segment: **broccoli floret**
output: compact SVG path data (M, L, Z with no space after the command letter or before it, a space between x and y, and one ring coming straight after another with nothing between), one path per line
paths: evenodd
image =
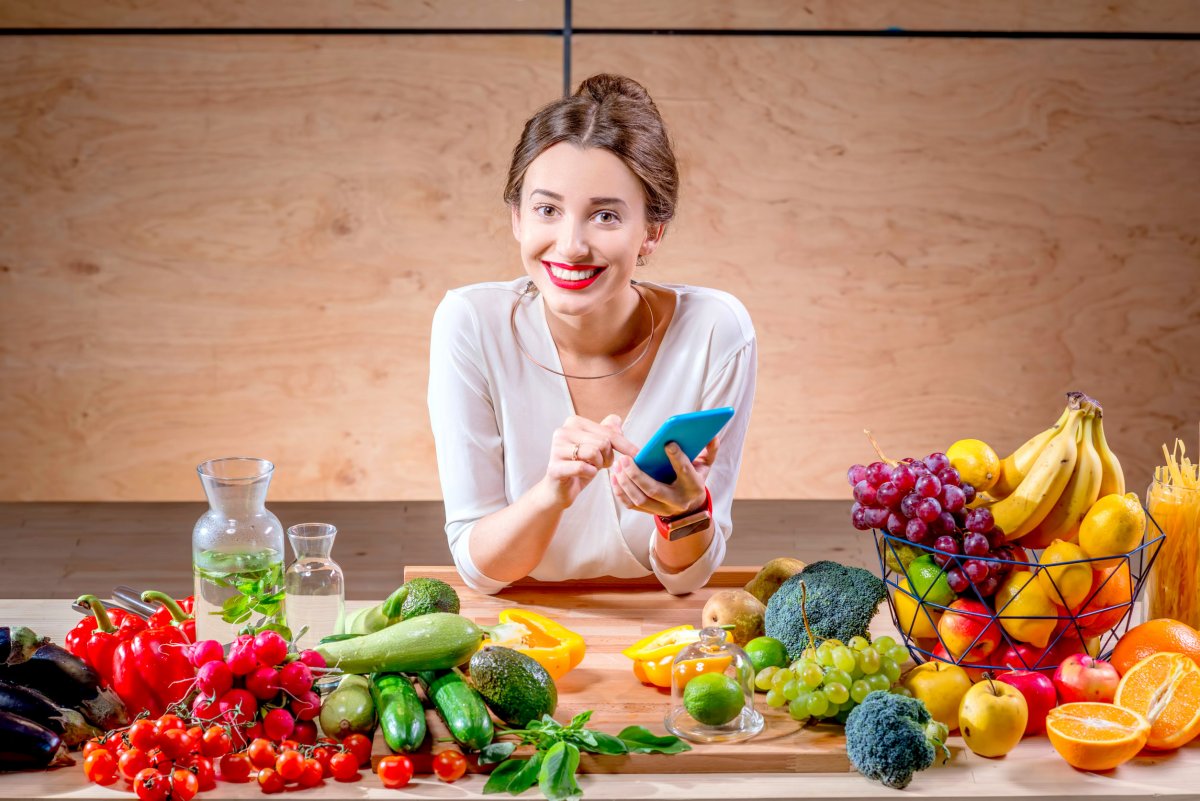
M768 602L764 620L765 634L783 642L792 661L797 660L810 641L801 614L802 582L806 592L804 606L814 638L833 638L845 643L853 636L867 636L869 624L887 593L885 582L866 570L825 560L812 563L785 581Z
M440 579L425 577L416 577L405 583L401 589L405 591L402 597L397 599L395 593L384 608L390 617L395 617L397 612L400 619L406 620L435 612L456 613L460 612L460 600L454 589L448 584ZM397 610L392 606L394 599L400 601Z
M895 789L903 789L910 783L914 774L933 765L939 749L944 753L943 763L950 756L945 744L949 732L946 725L933 720L923 702L917 699L882 691L873 691L849 713L845 728L847 753L853 766L866 777Z

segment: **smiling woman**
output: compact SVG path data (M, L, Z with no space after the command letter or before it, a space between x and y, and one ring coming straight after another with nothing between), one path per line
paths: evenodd
M448 292L435 314L432 331L429 406L446 509L446 531L457 568L469 586L489 594L524 576L550 581L609 575L626 578L655 574L670 593L686 593L703 586L723 560L731 526L730 510L754 395L757 354L754 330L744 306L727 292L682 285L658 285L634 280L635 270L658 248L676 207L679 174L663 120L644 88L628 78L599 74L584 81L574 95L545 106L528 121L514 153L505 193L525 275L515 280L472 285ZM693 460L667 449L678 478L671 485L654 481L632 459L666 417L724 405L737 410L728 427ZM670 537L673 520L686 518L689 535Z

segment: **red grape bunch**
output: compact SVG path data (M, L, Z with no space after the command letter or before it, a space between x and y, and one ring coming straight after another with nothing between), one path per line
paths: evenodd
M947 580L955 593L964 593L972 584L983 597L992 595L1011 566L1000 561L1017 558L1017 549L1005 543L1004 533L995 525L991 512L984 508L967 508L976 498L976 488L963 481L945 453L935 452L922 459L905 458L892 466L880 460L867 465L857 464L848 469L847 478L853 489L852 524L859 530L880 529L917 545L932 548L935 561L945 569Z

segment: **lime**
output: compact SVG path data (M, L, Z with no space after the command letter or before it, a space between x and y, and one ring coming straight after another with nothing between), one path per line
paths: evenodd
M958 597L950 587L945 572L934 560L931 554L923 554L912 561L906 570L913 594L926 603L946 606Z
M725 724L737 717L742 711L745 700L741 686L730 677L722 673L706 673L691 679L684 689L683 700L686 711L696 720L704 725L717 726Z
M744 650L753 665L756 674L766 667L772 666L782 668L788 666L788 657L786 648L782 642L772 637L762 636L753 639L745 645Z

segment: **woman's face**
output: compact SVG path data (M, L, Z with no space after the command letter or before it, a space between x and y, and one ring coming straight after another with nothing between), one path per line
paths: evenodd
M581 149L570 143L558 143L540 154L530 165L525 174L520 206L512 210L513 233L520 245L523 265L552 311L564 315L584 315L601 310L627 293L638 256L650 255L661 239L664 225L647 225L643 187L634 173L615 154L600 148Z

